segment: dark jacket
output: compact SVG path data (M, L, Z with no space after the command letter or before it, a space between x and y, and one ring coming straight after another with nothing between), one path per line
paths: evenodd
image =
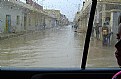
M118 64L121 68L121 38L116 44L115 46L117 50L116 49L115 55L117 59Z
M117 50L116 49L115 55L117 59L117 62L121 69L121 24L120 22L118 29L117 37L118 41L115 46Z

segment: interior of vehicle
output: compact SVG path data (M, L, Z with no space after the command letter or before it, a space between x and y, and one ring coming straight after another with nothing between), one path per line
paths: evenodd
M87 65L89 50L90 41L92 29L93 27L94 18L97 4L97 0L92 0L92 4L90 12L90 16L89 18L87 31L86 36L83 52L81 67L79 68L43 68L45 67L41 68L36 68L38 67L32 68L27 67L25 68L9 67L10 66L6 67L2 67L1 65L0 70L0 79L90 79L88 78L95 79L112 79L113 75L117 73L117 72L121 70L119 67L112 67L104 68L104 67L102 68L98 67L100 68L93 67L95 68L88 68ZM98 53L100 52L95 52ZM103 61L105 61L104 59ZM111 61L110 59L109 61Z

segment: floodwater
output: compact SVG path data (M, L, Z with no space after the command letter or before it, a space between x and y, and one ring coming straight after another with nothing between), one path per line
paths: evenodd
M71 26L66 26L64 27L60 27L43 30L35 32L28 33L21 36L11 38L2 40L0 40L0 66L4 67L8 66L13 67L42 67L65 68L69 68L71 67L76 68L80 68L83 50L85 38L85 34L81 33L75 33ZM91 40L91 45L89 53L90 53L88 58L87 67L116 67L117 65L116 58L115 60L114 53L115 49L112 47L102 47L102 45L98 42L100 41ZM100 52L99 50L100 48Z

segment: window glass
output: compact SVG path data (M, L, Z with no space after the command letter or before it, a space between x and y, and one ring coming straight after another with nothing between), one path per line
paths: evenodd
M91 0L74 0L76 1L70 0L0 0L0 66L5 67L50 67L71 68L80 68L84 45L86 32L88 24L89 17L91 5Z
M90 43L89 54L87 63L87 67L95 67L93 68L98 67L119 67L117 61L117 57L116 59L115 53L117 49L116 50L115 45L118 41L117 36L118 30L121 30L119 29L119 25L121 18L120 20L121 11L120 13L121 7L121 1L119 0L99 0L97 3L97 5L95 15L92 31L91 37L90 39Z
M20 23L20 18L21 17L17 16L17 23L15 24L19 25Z

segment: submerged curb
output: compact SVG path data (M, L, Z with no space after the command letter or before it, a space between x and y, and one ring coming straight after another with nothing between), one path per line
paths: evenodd
M8 33L10 34L6 33L2 33L1 35L0 33L0 40L6 39L9 38L15 37L25 34L23 33Z

